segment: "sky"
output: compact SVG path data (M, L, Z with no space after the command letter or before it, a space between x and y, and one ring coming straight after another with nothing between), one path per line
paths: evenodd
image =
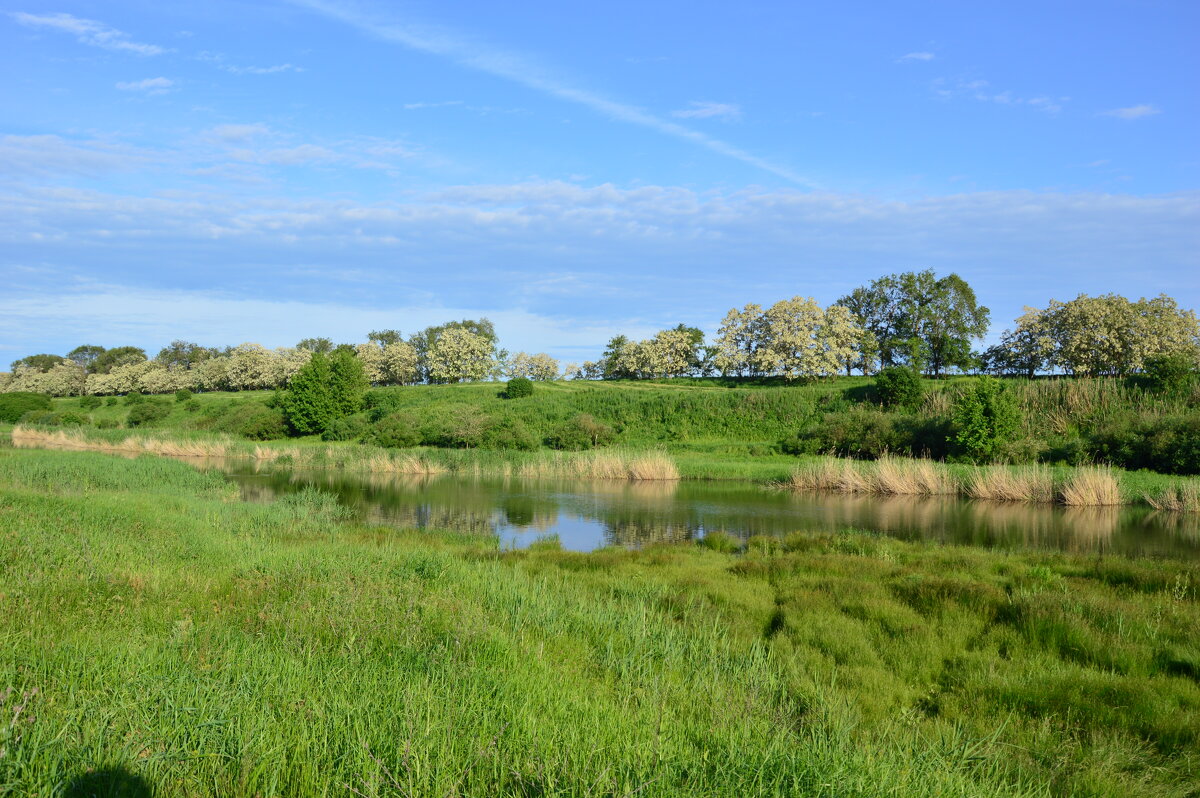
M819 2L610 1L603 3L358 0L211 0L188 4L151 0L0 0L0 365L34 352L63 353L80 344L139 345L152 354L174 338L222 347L248 341L283 347L311 335L358 343L373 329L416 330L451 319L490 317L508 350L546 351L569 362L595 358L613 334L641 337L682 322L714 333L729 308L802 295L828 303L882 275L925 268L962 275L992 312L992 340L1028 305L1112 292L1135 298L1167 293L1189 308L1200 306L1200 62L1200 4L1191 1Z

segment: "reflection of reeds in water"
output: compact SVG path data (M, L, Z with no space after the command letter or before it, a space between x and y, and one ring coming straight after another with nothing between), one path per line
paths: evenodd
M971 474L966 486L966 495L976 499L1006 502L1051 502L1054 498L1053 476L1049 469L1043 466L1007 467L1001 466L979 467Z
M169 440L138 436L130 436L118 441L88 438L78 432L58 431L52 432L16 426L11 433L13 445L19 448L43 448L85 451L97 451L134 457L145 454L182 458L217 458L225 456L228 448L226 442L207 440Z
M1061 488L1060 499L1066 506L1108 506L1122 504L1122 499L1119 484L1111 469L1106 467L1088 467L1076 470L1066 481Z
M1143 497L1147 503L1157 510L1180 512L1200 512L1200 481L1190 480L1180 485L1170 486L1157 495L1144 493Z

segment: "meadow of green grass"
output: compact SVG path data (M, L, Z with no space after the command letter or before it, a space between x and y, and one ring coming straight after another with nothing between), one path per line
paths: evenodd
M706 544L584 554L561 552L552 539L525 551L498 551L494 539L364 527L324 494L308 492L269 505L243 504L223 479L165 459L0 449L0 795L98 794L459 796L896 795L1197 795L1200 769L1200 571L1194 563L990 551L902 543L864 533L751 540L746 548L714 534Z

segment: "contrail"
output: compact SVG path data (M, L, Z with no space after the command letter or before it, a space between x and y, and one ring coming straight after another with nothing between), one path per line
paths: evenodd
M296 4L335 19L381 39L401 44L409 48L451 59L459 64L506 79L551 96L587 107L613 119L640 126L697 144L800 185L815 188L816 184L811 180L733 145L677 123L666 120L633 106L611 100L584 89L575 88L548 74L536 64L519 54L494 49L467 41L444 30L370 18L357 11L327 0L290 0Z

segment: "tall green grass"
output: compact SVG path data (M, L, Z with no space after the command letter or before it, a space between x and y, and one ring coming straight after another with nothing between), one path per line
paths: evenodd
M1200 731L1199 572L1194 564L992 552L901 543L861 533L794 537L732 554L719 545L573 554L548 545L521 552L499 552L493 539L372 529L348 521L330 498L314 491L274 506L237 503L182 463L83 453L0 450L0 763L0 794L49 795L106 780L169 795L569 796L786 795L1195 795Z

